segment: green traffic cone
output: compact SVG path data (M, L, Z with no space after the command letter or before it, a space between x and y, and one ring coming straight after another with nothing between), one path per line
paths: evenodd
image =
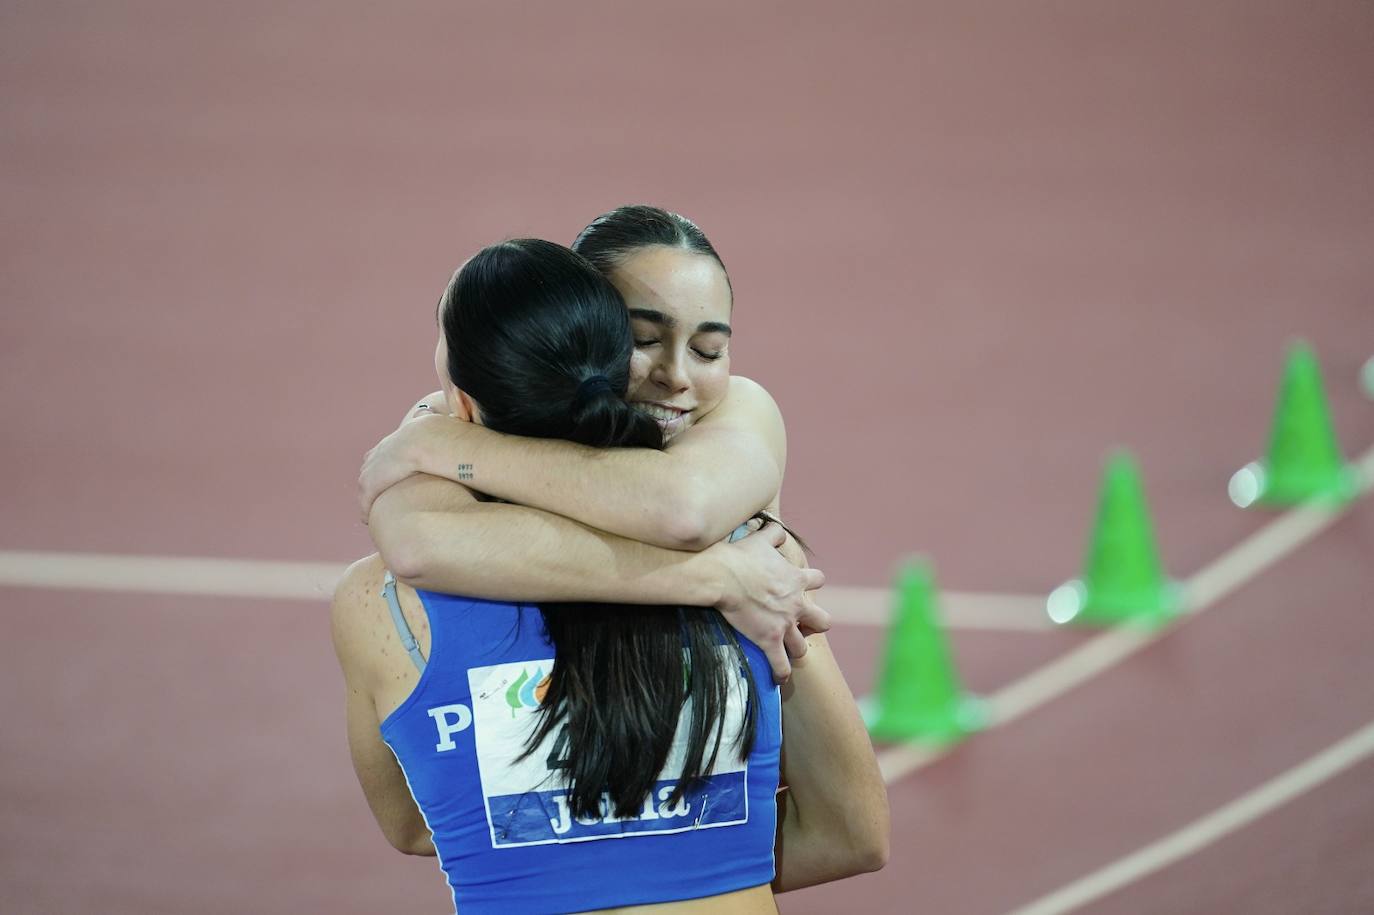
M1163 575L1138 468L1130 455L1123 451L1109 457L1101 484L1097 515L1086 557L1084 578L1072 580L1054 591L1047 601L1047 612L1055 623L1113 624L1127 622L1153 627L1163 625L1179 611L1178 588Z
M884 742L917 741L940 745L952 743L985 726L987 718L981 701L962 690L945 637L936 616L934 575L928 563L921 561L907 563L897 578L895 616L889 629L876 694L865 713L871 737Z
M1344 503L1355 496L1359 488L1357 474L1342 458L1324 391L1319 364L1310 346L1300 340L1290 347L1279 392L1266 456L1263 461L1253 462L1234 474L1227 489L1232 501L1244 508L1256 503L1274 506L1294 505L1314 500L1337 504Z

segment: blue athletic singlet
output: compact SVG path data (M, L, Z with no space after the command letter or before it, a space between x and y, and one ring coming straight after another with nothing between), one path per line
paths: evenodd
M537 608L417 591L430 621L431 653L414 691L381 725L381 736L394 752L429 827L458 911L465 915L485 913L570 912L703 897L769 883L774 877L773 852L781 738L780 696L762 651L741 637L761 703L754 748L747 760L740 761L730 747L745 709L743 688L735 692L724 719L725 734L714 770L675 806L666 803L681 770L685 737L681 729L659 781L636 818L581 820L571 817L558 773L560 754L570 752L557 731L523 760L517 761L534 726L554 654Z

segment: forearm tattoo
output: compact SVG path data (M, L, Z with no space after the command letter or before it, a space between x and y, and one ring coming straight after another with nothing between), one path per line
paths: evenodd
M470 481L474 479L473 465L469 463L463 463L458 465L457 470L457 477L458 481Z

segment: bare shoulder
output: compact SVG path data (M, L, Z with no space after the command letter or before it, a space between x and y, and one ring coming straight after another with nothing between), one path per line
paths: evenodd
M777 403L768 391L759 383L746 377L734 375L730 379L730 384L726 396L720 405L701 421L700 425L711 434L733 437L760 442L765 445L781 471L786 465L787 439L785 426Z
M385 567L380 555L374 554L350 564L336 585L331 606L331 627L336 649L341 661L355 660L364 642L372 614L371 607L372 597L380 592L385 571Z
M719 405L701 420L702 425L721 427L735 425L771 434L782 431L782 417L776 401L762 385L746 377L734 375L730 379L726 395Z
M731 375L726 401L733 400L756 407L770 409L774 412L778 410L776 402L770 393L759 383L745 376L737 375Z
M385 566L380 554L374 553L353 563L346 569L335 588L333 601L336 606L363 602L369 591L380 591L385 573Z

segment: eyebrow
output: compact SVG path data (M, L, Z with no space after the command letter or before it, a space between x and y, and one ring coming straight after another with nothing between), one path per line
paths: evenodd
M676 328L678 324L677 320L671 316L657 310L638 308L630 308L629 313L632 318L643 320L671 329ZM720 333L728 337L732 335L732 327L727 323L712 321L706 321L697 325L695 333Z

